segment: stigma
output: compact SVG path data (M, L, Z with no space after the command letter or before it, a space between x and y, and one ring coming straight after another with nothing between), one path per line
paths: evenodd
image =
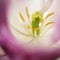
M40 29L41 31L40 26L41 28L40 23L42 24L44 20L43 18L43 14L39 11L38 11L33 14L32 15L32 24L31 22L32 26L31 24L32 28L32 32L34 37L36 34L37 38L40 34Z

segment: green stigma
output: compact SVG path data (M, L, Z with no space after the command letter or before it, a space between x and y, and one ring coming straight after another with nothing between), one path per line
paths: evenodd
M40 35L40 25L39 27L40 23L43 23L44 19L43 18L43 14L39 11L38 11L33 14L32 15L32 32L34 37L35 35L38 36Z

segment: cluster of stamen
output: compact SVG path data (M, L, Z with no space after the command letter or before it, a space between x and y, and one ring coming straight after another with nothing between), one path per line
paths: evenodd
M33 14L31 15L33 16L30 16L28 8L26 7L25 9L28 20L31 24L32 25L29 25L25 24L25 29L26 27L29 31L31 28L32 34L32 36L39 36L41 34L40 30L41 32L41 28L43 24L45 19L46 19L54 14L54 12L49 13L45 18L43 18L43 14L39 11L38 11ZM20 13L19 11L19 15L22 21L25 23L25 19L21 11ZM47 22L44 26L45 27L49 25L54 23L52 20L51 22ZM24 35L27 35L25 34L22 32L20 32ZM32 18L32 20L29 19ZM40 25L41 23L41 27ZM16 30L16 29L15 28L15 30Z
M39 11L38 11L33 14L32 15L32 22L31 20L30 20L30 15L27 7L24 9L26 10L26 14L28 18L28 21L29 19L31 22L31 27L28 25L26 25L26 28L29 29L32 27L32 32L34 37L35 35L38 36L40 35L40 32L39 32L41 29L39 25L41 22L41 26L42 25L44 21L43 16L43 14ZM22 21L25 22L25 18L23 16L21 12L19 14ZM54 12L50 13L44 18L46 19L50 16L54 14ZM49 25L55 23L53 22L47 22L45 25L45 27Z

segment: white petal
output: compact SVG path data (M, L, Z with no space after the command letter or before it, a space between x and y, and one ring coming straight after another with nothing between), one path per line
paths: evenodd
M53 0L47 0L47 1L44 5L41 10L42 13L45 13L51 6L53 2Z

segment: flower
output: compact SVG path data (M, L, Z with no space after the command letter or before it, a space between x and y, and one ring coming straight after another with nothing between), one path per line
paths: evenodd
M41 10L40 10L40 7L37 6L36 7L33 6L32 8L34 7L34 9L31 10L31 6L26 6L26 5L24 5L21 7L21 4L17 2L19 7L17 7L17 10L19 10L16 12L16 15L15 15L15 12L11 14L14 15L8 19L11 21L11 24L10 24L11 26L10 27L13 32L12 33L16 35L17 33L13 31L12 29L13 29L19 32L18 33L21 33L19 35L17 35L17 38L19 38L21 40L22 39L22 42L27 42L30 45L30 43L32 43L32 44L36 44L36 43L38 44L36 41L38 41L39 40L41 42L40 40L44 41L43 40L46 40L45 38L48 38L46 37L44 38L44 39L42 39L44 37L44 34L47 35L47 33L46 32L47 31L47 28L49 29L48 31L52 30L50 29L52 24L53 25L54 24L54 21L48 21L47 19L50 17L49 17L54 15L54 12L51 12L49 13L44 17L45 12L51 4L52 4L53 0L51 0L50 2L49 1L47 3L49 3L49 6L47 6L47 8L45 8L46 6L45 6L46 4L44 6L42 6ZM39 3L39 1L35 1L35 5ZM29 5L29 3L32 3L33 4L34 2L32 3L32 1L29 2L29 1L27 1ZM11 12L13 11L16 10L16 8L13 8L13 10ZM20 38L18 36L22 36ZM15 26L15 24L18 24ZM24 37L23 40L22 37ZM36 9L38 7L38 9ZM25 38L24 36L26 36ZM33 42L31 42L32 40ZM19 4L20 4L20 7ZM21 10L24 9L24 10ZM46 31L43 30L46 30ZM41 43L38 43L41 44ZM25 2L25 3L27 3ZM46 9L44 10L44 9ZM23 14L23 13L25 13ZM14 17L14 16L16 16ZM18 18L20 18L18 19ZM14 19L12 20L12 19ZM20 20L18 21L18 20ZM16 21L14 22L14 21ZM12 25L12 24L14 24ZM21 25L19 26L19 25ZM48 27L49 26L49 28ZM20 28L20 27L22 27ZM23 29L25 29L23 30ZM25 35L23 36L23 35ZM50 36L48 35L48 36ZM42 36L42 38L41 37ZM36 42L34 43L34 42ZM23 3L23 2L22 2ZM35 9L35 10L34 9ZM11 16L11 15L10 15ZM15 17L16 17L16 18ZM50 19L49 19L50 20ZM51 19L52 20L52 19ZM13 26L14 25L14 26ZM18 29L19 28L19 29ZM29 37L29 38L28 38ZM48 40L48 39L47 39ZM34 40L34 41L33 40ZM48 43L48 42L47 42ZM44 44L44 43L43 44Z
M30 45L30 47L29 46L28 47L26 45L29 45L27 44L28 42L24 44L21 41L17 41L20 40L20 39L16 39L16 37L15 36L13 36L13 33L11 31L9 23L10 21L7 21L11 19L11 16L13 16L12 14L10 15L10 13L9 12L13 12L10 9L8 10L9 3L8 5L6 4L9 0L6 0L4 1L4 0L1 0L1 5L0 5L1 7L0 7L0 15L1 17L0 17L0 27L1 28L0 31L2 32L0 33L0 44L1 44L1 46L8 57L8 55L11 60L54 60L60 56L60 52L59 51L60 49L59 47L60 45L59 44L57 44L57 41L56 44L53 43L53 44L46 47L46 46L43 47L43 46L39 45L36 47L37 44L35 45L35 49L34 46L32 47L32 45ZM22 25L24 28L27 27L28 29L26 29L26 30L28 30L28 32L30 31L30 33L32 32L32 35L28 33L28 35L27 34L23 32L23 33L20 32L22 34L27 36L32 36L34 39L33 39L34 40L33 42L35 41L35 35L37 39L36 40L40 39L39 41L41 42L42 40L40 38L41 38L42 35L40 35L41 33L38 32L39 31L41 30L39 29L42 24L43 26L45 27L45 26L48 26L49 24L52 24L53 25L52 23L55 23L55 25L54 26L57 28L55 29L54 33L55 32L55 35L53 33L54 36L53 39L55 40L54 38L56 37L56 40L60 39L60 34L59 34L59 30L60 28L57 26L60 25L60 22L59 19L57 19L57 18L59 18L59 15L56 17L56 22L53 21L52 22L47 22L47 24L43 25L44 19L43 19L43 13L46 12L46 10L49 8L53 0L48 0L47 2L41 10L39 10L40 8L36 10L34 8L31 8L34 9L34 10L32 10L32 12L30 13L30 15L28 14L28 12L30 9L28 10L28 8L26 7L26 13L27 13L27 16L29 18L29 16L33 16L30 18L31 19L31 21L29 20L30 21L28 25L24 27L25 24L27 23L24 23L24 25ZM22 5L22 7L25 6L24 3L26 4L26 2L29 2L27 1L25 2L25 0L22 1L21 0L19 0L19 3L21 2L22 3L20 6ZM21 18L21 20L23 20L23 23L25 21L25 18L24 18L25 16L23 18L21 12L18 13L20 14L20 18ZM35 24L35 21L37 19L41 21L38 21L38 24L35 25L38 25L37 27L39 28L35 28L36 26L34 25ZM46 19L51 15L55 13L51 13L47 15ZM13 3L15 0L12 0ZM31 23L30 22L34 23L31 25ZM29 30L32 27L32 30ZM50 3L47 5L47 3ZM40 25L39 25L39 22L40 22ZM15 27L13 27L16 30ZM56 36L56 33L58 36ZM29 39L32 38L30 37ZM38 12L37 10L39 10ZM21 39L22 41L23 39ZM36 5L35 8L36 8ZM15 13L16 11L14 12ZM56 13L59 14L59 13ZM14 14L17 15L17 14ZM34 30L34 31L31 31ZM11 5L13 5L11 4ZM38 7L39 5L37 7ZM12 6L12 7L14 7ZM15 10L13 9L13 10ZM23 10L25 10L23 9ZM39 11L41 11L39 12ZM36 18L36 17L38 17ZM36 33L35 32L36 31ZM41 37L39 38L39 37ZM31 42L30 43L31 44ZM55 45L57 45L55 46ZM34 0L35 1L35 0ZM36 1L37 2L37 1ZM56 1L57 2L57 1ZM23 3L22 2L23 2ZM29 4L29 3L28 3ZM37 3L38 4L38 3ZM31 5L31 4L30 5ZM10 7L9 7L10 8ZM46 8L47 7L47 8ZM44 9L43 9L44 8ZM18 10L18 9L17 9ZM9 11L10 10L10 11ZM35 10L35 11L34 11ZM37 11L37 12L36 12ZM9 14L9 15L8 14ZM25 15L25 14L24 14ZM8 18L7 17L8 17ZM9 18L10 17L10 18ZM12 18L13 19L13 18ZM19 19L20 20L20 19ZM43 21L42 21L43 20ZM37 21L36 21L37 22ZM29 24L30 24L30 25ZM35 27L34 26L35 26ZM34 27L34 28L33 28ZM25 30L25 29L24 29ZM58 32L57 32L58 31ZM37 32L38 32L38 33ZM21 38L21 37L20 37ZM43 37L44 38L44 37ZM44 41L44 40L43 40ZM46 41L46 40L45 40ZM33 43L32 43L33 44ZM39 44L39 43L38 43ZM48 43L49 44L49 43ZM43 44L42 44L43 45ZM31 47L32 47L32 48Z

